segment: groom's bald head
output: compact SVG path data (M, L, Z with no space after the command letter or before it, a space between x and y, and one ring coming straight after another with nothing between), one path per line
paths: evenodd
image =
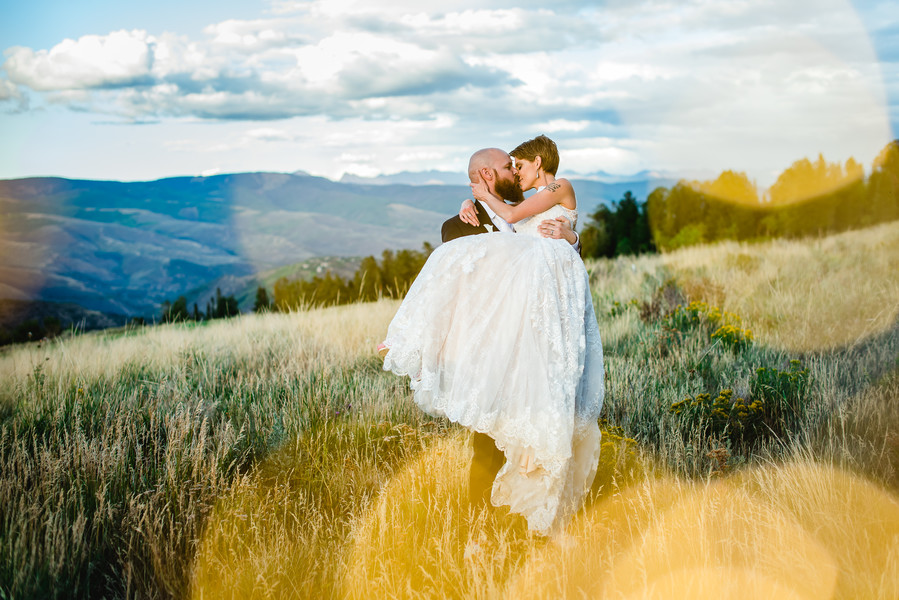
M477 151L471 157L469 162L468 173L472 183L479 181L481 174L481 170L486 168L492 171L498 171L507 162L511 162L511 158L509 154L502 150L497 148L486 148Z

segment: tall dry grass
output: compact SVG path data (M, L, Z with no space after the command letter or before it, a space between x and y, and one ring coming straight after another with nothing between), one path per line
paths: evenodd
M1 478L0 483L0 569L3 591L15 597L122 596L153 597L187 597L194 562L207 520L220 500L259 475L253 468L274 450L298 439L316 442L306 455L329 458L343 446L382 444L391 450L368 455L384 478L390 473L390 462L409 450L390 441L391 433L369 425L383 422L422 425L425 420L410 404L404 383L383 373L370 350L397 304L385 302L305 313L257 315L200 326L174 325L114 334L98 334L15 348L0 359L4 385L0 393L3 429L0 439ZM329 469L306 465L299 482L317 499L340 482ZM364 480L370 495L379 485L378 477ZM354 437L351 424L356 422L366 435ZM329 497L328 502L344 510L342 498Z
M11 348L0 355L0 595L8 597L349 597L752 597L896 598L899 567L899 473L899 330L896 326L898 225L805 242L712 246L653 257L625 258L588 264L606 357L607 390L601 467L585 508L561 538L547 540L528 534L520 519L469 505L465 480L470 453L465 433L414 408L406 381L383 372L371 348L381 339L398 303L384 302L286 314L251 315L200 325L183 324L96 334ZM742 448L703 423L689 423L669 409L685 396L727 388L748 395L757 367L786 368L790 359L801 359L810 381L797 427ZM667 310L699 299L738 314L756 338L746 349L728 349L699 329L676 331L664 324Z
M866 230L849 232L815 240L792 241L778 240L759 246L728 242L709 247L692 247L664 256L664 263L688 296L699 297L745 318L767 345L795 352L827 351L857 344L895 326L899 312L899 224L887 223Z

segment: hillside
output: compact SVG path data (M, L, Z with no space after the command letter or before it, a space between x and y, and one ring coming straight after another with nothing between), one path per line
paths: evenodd
M424 241L439 243L440 224L458 210L460 200L470 195L468 186L342 183L303 174L248 173L203 177L181 177L148 182L122 182L35 178L0 181L0 257L0 298L75 303L92 310L129 315L155 316L162 301L195 291L194 297L231 279L253 281L259 274L317 257L359 257L379 254L385 249L419 249ZM619 199L626 188L644 198L650 181L607 184L596 181L576 182L583 215L602 203Z
M12 336L16 329L30 321L36 321L40 323L48 323L47 319L55 319L62 332L74 327L77 331L86 331L120 326L128 322L128 318L123 315L112 314L86 309L76 304L39 301L27 301L4 299L0 299L0 343L7 336Z
M361 257L323 256L325 257L312 257L300 262L244 276L226 275L185 293L189 308L195 302L201 307L210 298L215 296L217 288L224 296L234 295L242 312L253 310L256 299L257 288L262 285L271 296L275 281L282 277L292 280L309 280L316 276L322 276L329 271L334 275L346 279L351 279L361 264Z
M402 596L480 598L686 597L697 598L893 598L899 597L899 445L899 223L814 240L698 246L666 254L587 262L602 341L606 376L599 469L586 503L560 538L540 539L502 510L484 510L468 500L468 433L444 419L430 418L414 404L407 378L385 373L374 349L400 303L392 301L99 332L10 348L0 354L0 507L2 595L15 598L180 597L376 598ZM740 325L723 338L712 333L723 318ZM686 309L697 319L677 319Z

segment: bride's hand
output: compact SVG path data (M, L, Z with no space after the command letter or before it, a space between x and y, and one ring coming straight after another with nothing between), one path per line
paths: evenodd
M462 202L459 213L459 216L462 221L468 224L476 227L480 225L475 208L474 203L471 199L467 199Z
M473 196L477 199L486 202L490 194L489 189L484 181L481 180L476 183L471 183L470 186L471 187Z

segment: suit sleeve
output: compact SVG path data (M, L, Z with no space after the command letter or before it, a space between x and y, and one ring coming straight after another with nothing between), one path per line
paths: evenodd
M486 231L483 226L477 227L473 226L462 221L458 215L456 215L444 222L441 231L441 238L444 243L463 236L485 233Z

